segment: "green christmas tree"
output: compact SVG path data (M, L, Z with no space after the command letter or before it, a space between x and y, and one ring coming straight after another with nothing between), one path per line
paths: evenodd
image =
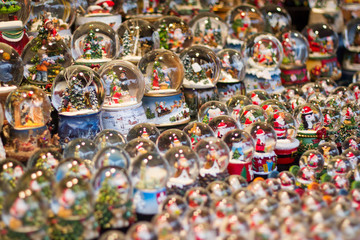
M185 78L189 80L189 81L193 81L197 83L198 81L198 80L194 71L192 67L191 60L189 56L189 55L186 54L183 60L183 64L185 71Z
M218 27L216 31L214 32L214 36L215 40L218 45L222 45L223 44L222 42L222 38L220 25L218 25Z
M78 110L86 109L85 99L84 94L84 86L81 81L77 78L70 78L70 80L63 94L61 105L62 112L63 111L68 111L70 107L71 108Z
M160 48L165 49L169 49L168 40L168 33L166 27L165 23L164 25L163 23L160 27L159 33L160 43Z
M85 46L83 50L84 53L84 57L88 59L99 59L103 58L103 53L101 45L100 46L101 39L96 36L95 32L91 29L86 37L85 36L84 43L85 41Z
M235 149L235 151L233 153L233 159L239 159L241 155L238 150L239 149Z
M98 106L98 100L96 94L96 92L94 88L91 88L89 92L90 102L90 106L88 107L94 110L96 110Z
M205 33L206 35L207 31L212 29L210 17L209 16L205 23Z
M196 27L194 31L194 36L196 37L200 37L201 33L200 26L199 25L199 21L196 25Z
M241 176L245 178L246 179L247 179L247 175L246 166L244 166L241 172Z
M123 43L123 55L126 56L130 54L130 50L132 43L131 45L129 33L127 29L124 34Z

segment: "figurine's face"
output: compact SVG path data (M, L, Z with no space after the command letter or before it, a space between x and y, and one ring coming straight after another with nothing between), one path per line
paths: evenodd
M54 28L54 26L52 22L48 22L46 25L46 28L49 30L53 30Z

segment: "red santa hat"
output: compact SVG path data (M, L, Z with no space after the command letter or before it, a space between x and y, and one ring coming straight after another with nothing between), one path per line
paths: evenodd
M245 123L247 125L252 124L250 123L254 123L250 120L248 119L250 118L246 118Z
M97 2L96 0L96 5L100 6L113 7L115 5L113 1L102 0L98 0Z
M308 114L313 113L312 109L308 106L304 106L306 107L303 107L302 112L302 114Z
M224 122L220 122L217 127L218 128L226 128L227 126Z
M265 110L266 111L269 107L270 106L266 104L262 106L263 110Z
M257 96L257 94L256 93L252 93L251 96L251 98L253 98Z
M264 135L265 133L262 129L258 129L256 133L256 135Z
M349 152L345 155L349 158L351 158L355 157L354 153L353 152Z

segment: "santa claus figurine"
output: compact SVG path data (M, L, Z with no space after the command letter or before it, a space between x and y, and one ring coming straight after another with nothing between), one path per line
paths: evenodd
M318 158L316 154L312 153L310 153L308 157L307 162L308 167L315 169L318 168L319 159Z
M258 129L256 133L256 138L257 138L256 142L256 146L255 148L256 152L263 152L261 153L265 152L265 133L262 129Z
M148 133L147 132L146 128L143 128L143 131L141 135L141 138L148 139L149 141L150 138Z
M274 125L274 129L276 133L277 137L277 139L285 139L286 137L286 131L285 126L286 124L284 118L282 114L274 114L274 120L275 118Z
M256 93L252 93L251 96L251 100L254 105L260 105L261 104L261 100L257 94Z
M227 131L226 130L227 126L224 122L220 122L217 127L217 136L218 138L222 138L222 136L226 134Z

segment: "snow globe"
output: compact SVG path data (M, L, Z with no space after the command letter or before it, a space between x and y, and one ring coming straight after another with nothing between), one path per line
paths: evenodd
M11 127L8 134L7 145L5 148L7 157L12 157L24 162L37 150L44 147L53 147L58 144L54 137L52 138L46 125L50 119L51 105L50 101L46 93L42 90L33 86L22 86L12 91L7 97L5 104L5 116Z
M355 101L355 102L360 103L360 82L355 82L357 83L351 83L348 87L348 89L352 91L354 95Z
M0 77L0 94L6 96L6 94L15 89L19 86L22 80L23 76L23 64L22 60L19 55L14 48L4 43L0 43L0 58L1 64L0 68L2 73Z
M160 131L156 128L155 124L145 123L139 123L130 129L127 135L127 140L130 141L137 138L142 138L150 140L154 142L155 143L157 139L160 135Z
M240 189L245 188L248 186L248 182L247 179L240 175L231 175L225 179L225 182L230 186L232 193L233 193Z
M1 161L0 162L0 180L10 188L10 190L14 190L17 186L17 182L22 175L24 174L25 170L25 169L24 165L20 162L16 160L10 159L5 159Z
M339 136L338 137L338 132L341 126L341 117L340 113L337 109L330 107L326 107L322 109L323 121L324 122L323 127L326 129L328 137L331 141L335 142L339 147L341 146L341 142Z
M330 78L321 78L315 82L320 85L322 88L326 96L330 95L331 92L337 87L338 87L338 86L335 81L334 81Z
M236 50L232 49L225 49L220 51L217 55L221 62L221 69L220 78L217 84L219 95L220 101L224 102L230 99L231 97L242 94L245 95L245 87L243 82L245 75L245 68L246 68L244 60L240 52Z
M270 124L261 122L254 122L246 128L246 130L254 140L255 144L255 151L253 159L253 170L255 175L262 176L267 176L271 172L277 170L277 156L274 150L276 146L277 142L277 135L276 133Z
M65 178L69 176L74 177L90 182L91 179L93 175L93 168L90 164L90 162L79 158L69 158L62 160L58 165L55 170L55 182L59 182Z
M165 16L158 20L154 24L156 29L159 35L160 43L160 48L173 51L175 53L180 53L182 50L191 46L193 42L193 38L191 30L186 22L180 18L175 16Z
M329 25L321 23L312 24L305 27L302 33L307 39L309 43L309 58L306 64L309 72L310 72L311 80L314 81L322 77L330 77L335 81L341 79L341 68L336 56L336 52L338 47L339 42L338 37L336 33Z
M304 104L296 107L294 111L294 117L297 122L298 126L297 138L300 142L299 152L303 152L309 149L317 147L321 139L326 136L326 131L323 127L323 116L320 109L317 105L309 104Z
M324 168L325 162L325 160L322 154L317 150L306 150L301 156L299 162L300 170L306 167L307 168L302 171L305 175L309 176L311 175L313 180L316 181L314 178L318 177L318 174L322 174L321 173ZM312 173L307 173L307 171L309 171Z
M276 34L290 30L292 23L291 17L289 13L288 13L286 9L278 5L273 4L269 3L271 4L267 4L263 7L260 10L263 15L263 16L266 21L266 31L271 33Z
M182 234L180 233L183 231L183 227L179 218L173 214L170 214L166 212L162 212L154 217L152 220L158 239L168 239L166 238L175 239L181 239Z
M158 239L154 227L151 223L145 221L141 221L132 225L126 234L126 239L148 240L156 240Z
M132 160L136 159L139 155L150 152L158 152L158 150L155 144L155 143L150 140L142 138L135 138L127 143L124 147L124 149L128 154Z
M226 22L229 28L229 32L226 41L227 47L235 49L240 50L240 49L244 43L245 39L249 36L256 33L263 32L265 24L265 22L261 13L256 7L248 4L242 4L235 7L229 11L226 18Z
M188 190L185 195L185 199L187 203L189 208L193 209L197 209L203 207L209 207L211 200L208 192L205 188L199 187L195 187Z
M269 99L260 104L260 106L265 112L267 116L269 116L277 112L282 111L286 111L288 110L285 106L284 104L277 100L273 99Z
M254 177L252 167L252 159L254 155L255 145L254 141L250 135L246 131L235 129L228 132L224 135L222 139L226 143L230 150L230 158L229 163L227 168L230 175L240 175L249 182L253 180Z
M100 240L125 240L125 235L121 231L115 230L112 230L108 231L102 234L101 235L99 239Z
M198 118L199 122L201 122L207 124L214 118L218 116L225 115L229 114L228 113L228 110L226 106L226 105L221 102L217 101L208 101L200 107L198 114Z
M124 228L128 227L135 222L135 214L132 205L132 187L130 179L126 171L122 168L114 166L107 166L98 170L93 180L93 185L95 200L94 214L97 221L102 229L117 228Z
M358 19L352 19L346 26L344 30L344 45L346 49L344 58L343 63L343 68L346 70L350 71L354 71L356 72L360 70L360 29L359 31L360 25L360 20Z
M168 129L161 133L159 137L156 142L156 144L160 152L160 153L164 154L169 150L174 147L185 146L191 147L191 141L187 134L183 131L176 129Z
M251 104L242 108L240 112L239 113L239 119L238 117L239 124L241 129L245 129L248 126L254 122L263 122L265 121L267 116L265 111L259 106Z
M120 44L120 58L131 62L137 64L140 59L147 53L154 49L158 49L160 43L159 36L155 30L154 26L149 22L145 20L139 19L129 19L121 24L117 31L117 35L119 36Z
M71 65L73 60L72 57L71 52L67 45L56 31L54 28L54 20L44 20L41 26L40 26L38 35L27 44L22 52L22 57L24 65L24 70L25 84L29 84L34 85L43 89L49 93L51 90L51 86L60 71Z
M162 203L162 207L161 205L160 209L162 212L163 213L167 213L178 218L179 220L183 220L186 213L187 208L187 204L185 200L182 196L173 194L175 195L169 195Z
M347 157L350 162L352 169L356 170L353 172L354 180L359 181L360 179L360 172L359 166L360 152L351 148L349 148L342 152L341 156ZM335 156L335 153L331 156ZM334 153L335 151L335 150L333 151ZM339 155L338 153L337 155Z
M71 42L71 47L72 55L77 65L82 65L90 67L94 69L99 69L99 67L105 63L110 61L116 57L118 53L118 49L119 41L114 30L110 26L105 23L101 22L90 22L80 26L74 31Z
M353 169L350 160L345 156L336 156L332 158L327 167L327 173L332 177L336 176L337 175L346 176Z
M215 134L209 125L206 124L201 122L192 122L190 123L184 127L183 131L188 135L191 141L192 148L194 149L197 143L202 139L209 137L215 137Z
M225 46L226 37L228 32L228 28L226 24L219 16L215 14L210 12L202 13L197 15L190 21L189 25L193 35L193 44L199 44L207 46L216 52L223 49L224 44Z
M71 238L88 240L99 238L99 228L94 215L94 195L92 186L88 181L72 176L68 176L55 184L53 197L50 205L51 209L55 216L51 224L51 239L55 239L59 236L69 239Z
M58 165L61 160L62 160L62 156L60 152L55 149L51 148L43 148L45 149L40 149L33 154L29 159L27 163L27 168L33 168L45 170L48 173L52 175L55 173L55 169Z
M229 116L223 115L225 116L219 116L212 119L208 124L214 132L216 137L221 139L226 133L234 129L237 129L238 127L237 121L231 117Z
M357 136L351 135L353 136L348 137L342 141L341 148L341 149L343 152L347 150L347 149L360 150L360 147L359 138L355 137Z
M171 175L166 185L168 194L177 194L181 196L184 196L187 190L191 188L196 186L196 179L199 175L199 159L196 153L189 147L185 146L175 147L166 152L164 158L169 162Z
M4 232L3 235L4 238L15 239L29 239L33 238L38 240L40 235L45 239L48 237L45 229L47 224L47 206L37 194L30 189L24 186L21 186L12 192L8 194L4 201L4 205L2 211L2 215L3 223L5 224L2 228Z
M63 154L64 158L70 158L74 157L75 158L79 158L85 160L89 162L93 159L94 155L97 153L98 149L95 143L91 140L84 138L78 138L69 142L65 148L64 149Z
M195 152L198 154L199 158L200 165L199 184L203 187L207 187L209 183L215 180L225 180L228 175L227 167L229 162L230 155L230 151L226 143L218 138L211 137L209 138L203 139L199 141L195 148Z
M81 137L86 138L93 138L100 130L100 108L103 104L105 92L103 84L98 74L88 67L82 66L71 66L62 70L55 80L52 89L52 104L59 114L59 129L58 131L61 144L65 145L65 144L73 139Z
M120 147L126 144L126 138L119 132L115 130L108 129L104 129L95 136L94 140L93 140L98 149L101 149L107 147L113 147L118 146Z
M339 132L340 136L339 136L342 141L348 137L349 137L355 133L359 138L359 128L358 124L360 117L360 110L357 104L355 103L347 103L340 108L340 109L342 125Z
M252 103L249 98L243 95L238 95L231 97L226 103L228 109L231 117L232 117L236 120L240 119L239 118L239 114L242 108L248 105L251 105Z
M283 50L282 46L280 42L274 35L267 33L259 33L253 35L246 39L245 46L244 44L243 51L248 65L246 69L245 84L246 90L249 91L255 89L262 89L270 93L283 91L284 89L281 83L280 76L280 71L279 67L282 61L283 57Z
M270 95L264 90L258 89L254 90L253 90L247 93L246 96L251 100L252 104L256 105L260 105L265 101L270 99Z
M146 121L145 113L143 109L141 101L144 93L144 89L145 85L143 77L141 73L137 67L128 61L114 60L104 64L98 71L98 73L103 80L105 91L105 98L101 113L102 127L105 129L113 129L117 130L122 134L126 135L131 128L137 123Z
M213 202L213 205L220 199L228 197L232 194L232 191L230 187L226 182L222 181L213 181L206 188Z
M106 166L115 166L120 167L127 170L129 168L130 162L130 157L126 150L122 148L118 147L105 147L97 152L93 159L92 163L94 168L98 170L99 169Z
M137 65L145 79L145 95L143 99L143 106L147 120L150 123L156 124L158 126L170 126L184 124L190 121L189 109L186 102L183 94L180 90L184 75L184 69L178 56L169 50L158 49L146 53Z
M296 157L298 148L300 144L299 140L296 139L297 131L297 124L293 116L289 113L285 111L280 111L268 116L267 123L272 126L276 134L277 140L275 148L275 152L277 156L277 164L290 164L294 162Z
M133 202L136 209L136 212L140 218L140 216L149 216L157 214L160 206L162 202L166 197L166 184L169 178L170 172L170 167L167 161L157 153L146 153L141 155L134 161L133 160L131 168L132 170L130 176L131 176L132 182L134 189L134 193Z
M281 81L284 86L289 86L297 84L301 84L305 83L309 81L308 74L306 67L306 62L308 58L309 52L309 45L307 40L299 31L290 30L279 34L279 41L281 42L283 49L283 57L282 62L280 66L281 72Z
M311 9L310 12L309 17L308 24L325 23L330 25L337 33L341 33L343 31L344 25L344 20L342 12L338 4L338 1L334 0L318 0L314 1L310 1L309 4Z

